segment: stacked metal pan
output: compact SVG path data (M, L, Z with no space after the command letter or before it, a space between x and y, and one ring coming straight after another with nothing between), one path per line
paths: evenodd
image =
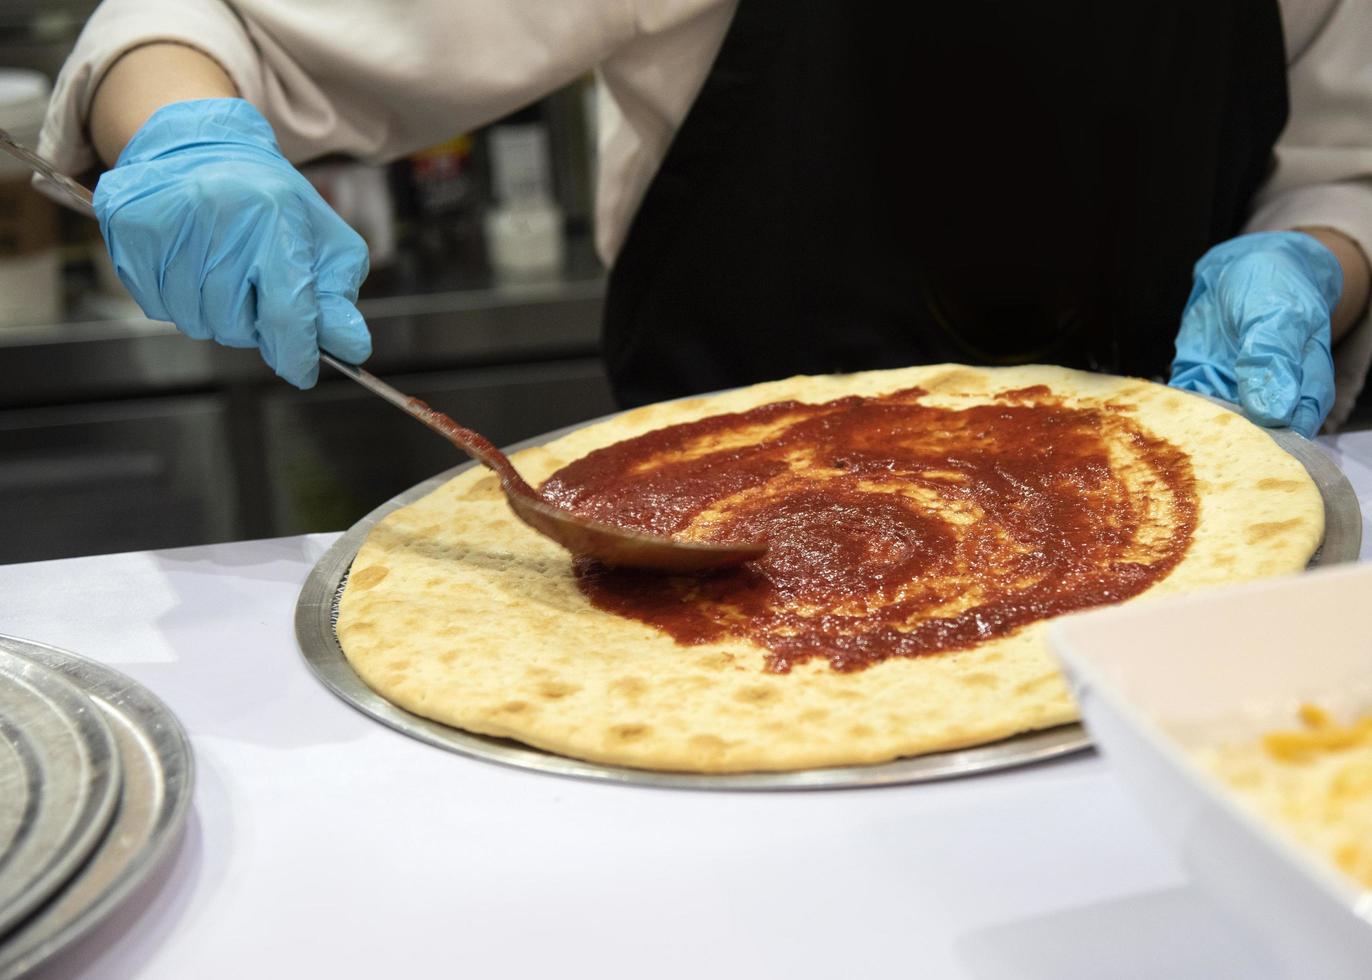
M74 654L25 640L0 636L0 980L18 978L81 937L143 882L179 838L188 811L193 781L192 757L182 726L159 700L127 676Z

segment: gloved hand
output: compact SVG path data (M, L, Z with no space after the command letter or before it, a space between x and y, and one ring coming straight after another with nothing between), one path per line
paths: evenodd
M349 362L362 362L371 353L371 341L362 316L353 304L368 269L367 246L280 153L268 122L242 99L209 99L171 104L157 111L132 138L113 169L102 175L94 195L95 210L118 276L149 318L173 322L186 335L235 347L257 347L272 370L299 388L310 388L317 380L320 347Z
M1239 236L1210 249L1195 266L1193 289L1183 312L1170 385L1236 402L1252 420L1270 427L1288 426L1312 438L1333 406L1335 390L1330 318L1343 290L1343 272L1335 256L1312 236L1297 232L1265 232Z

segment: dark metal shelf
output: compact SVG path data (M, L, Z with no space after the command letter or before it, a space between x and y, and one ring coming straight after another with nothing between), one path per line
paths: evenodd
M479 289L365 299L359 304L373 334L374 354L368 365L377 372L419 371L597 354L604 280L593 279L500 285ZM279 384L256 353L183 338L171 325L139 318L93 319L26 328L0 330L0 409L263 384Z

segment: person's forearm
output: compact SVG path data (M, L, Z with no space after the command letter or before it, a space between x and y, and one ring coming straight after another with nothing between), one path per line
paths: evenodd
M1331 316L1332 341L1337 342L1359 321L1367 309L1372 281L1372 271L1362 250L1354 241L1338 231L1326 228L1313 227L1295 229L1313 237L1331 251L1339 262L1343 273L1343 289L1338 303Z
M154 43L133 49L117 61L105 75L94 95L90 118L91 139L106 166L112 166L127 143L154 112L171 103L206 98L234 97L238 95L236 86L217 61L197 49L174 43Z

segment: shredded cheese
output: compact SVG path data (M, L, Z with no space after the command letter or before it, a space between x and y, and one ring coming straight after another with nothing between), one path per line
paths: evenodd
M1213 748L1199 753L1202 763L1256 809L1307 848L1319 853L1365 888L1372 889L1372 713L1343 725L1317 705L1303 704L1298 711L1299 729L1270 731L1254 742Z

